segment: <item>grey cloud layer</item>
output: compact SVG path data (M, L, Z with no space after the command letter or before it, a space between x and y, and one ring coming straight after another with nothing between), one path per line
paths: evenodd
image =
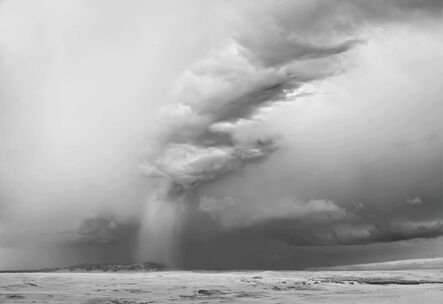
M443 223L439 220L419 221L415 222L410 220L395 220L383 225L379 225L368 222L355 220L353 221L342 221L327 219L320 221L313 221L308 219L303 221L291 220L270 221L265 225L250 228L253 233L267 237L271 239L276 239L292 246L308 245L313 246L338 245L363 245L375 243L395 242L400 241L424 238L438 238L443 236Z

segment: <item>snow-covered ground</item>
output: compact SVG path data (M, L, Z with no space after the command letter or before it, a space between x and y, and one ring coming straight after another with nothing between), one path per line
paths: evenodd
M443 303L443 272L439 270L412 270L410 271L315 271L311 272L299 271L225 272L201 272L173 271L138 273L0 273L0 303L80 303L99 304L103 303L116 304L149 303L415 303Z

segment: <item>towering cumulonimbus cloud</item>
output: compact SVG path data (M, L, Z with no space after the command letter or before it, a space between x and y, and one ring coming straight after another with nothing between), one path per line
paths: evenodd
M267 136L251 138L241 138L238 131L242 126L259 122L261 111L278 103L295 99L294 93L306 83L327 76L329 72L322 71L305 73L297 68L297 61L304 57L295 56L286 58L284 62L269 66L253 61L249 56L257 57L261 60L266 61L260 55L238 43L234 43L227 50L228 55L224 56L223 52L198 63L183 75L177 94L177 103L166 106L163 110L163 120L172 122L162 143L150 163L153 167L149 174L165 177L174 187L175 191L185 191L199 186L200 184L215 180L246 163L267 156L276 148L272 137ZM339 52L344 52L354 45L356 41L349 41L338 46L324 47L311 47L312 56L319 57L331 56Z
M196 192L205 184L212 183L252 162L262 161L277 149L276 136L268 132L252 131L267 111L283 102L294 101L299 94L303 94L303 85L340 73L344 69L333 59L339 54L346 52L362 41L354 38L356 29L372 22L398 21L409 15L427 14L440 5L437 1L429 1L424 5L419 5L417 1L391 2L382 6L386 9L380 11L380 2L372 3L360 1L334 1L328 4L321 2L282 2L274 7L268 3L253 8L249 2L239 4L245 19L257 18L251 21L246 21L211 53L188 68L177 81L172 101L163 107L158 122L162 127L142 169L148 176L157 179L157 189L148 201L141 237L141 255L146 258L163 259L169 262L175 260L179 245L180 235L188 207L201 201Z
M183 74L178 83L174 102L162 108L161 123L167 123L165 130L159 137L157 147L143 166L143 171L151 177L160 179L157 189L148 203L147 216L141 237L146 246L142 247L148 258L154 258L158 260L160 256L173 263L176 258L164 256L166 251L172 254L178 251L179 233L187 205L200 200L193 194L200 186L217 180L249 163L263 160L278 148L273 134L250 134L242 130L260 123L260 118L266 110L284 102L295 100L298 92L305 84L328 76L335 72L333 69L306 70L300 67L300 60L328 58L348 50L356 44L358 40L350 40L327 46L317 46L290 36L278 42L282 45L265 44L259 48L254 48L245 43L248 37L230 42L228 46L198 62ZM280 54L274 52L279 48L288 50ZM154 249L156 253L153 257L150 253Z

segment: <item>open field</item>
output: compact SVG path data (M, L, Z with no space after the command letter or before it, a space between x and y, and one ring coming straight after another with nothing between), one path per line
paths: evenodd
M86 303L93 304L176 303L419 303L441 303L443 296L443 272L439 270L413 270L407 271L317 271L310 272L300 271L224 272L203 272L171 271L136 273L0 273L0 303Z

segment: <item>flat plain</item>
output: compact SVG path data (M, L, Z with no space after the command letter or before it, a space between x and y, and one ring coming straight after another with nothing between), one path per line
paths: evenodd
M226 271L220 272L192 271L172 271L120 273L63 272L47 273L0 273L0 303L48 303L128 304L165 303L443 303L443 270L409 270L407 271Z

